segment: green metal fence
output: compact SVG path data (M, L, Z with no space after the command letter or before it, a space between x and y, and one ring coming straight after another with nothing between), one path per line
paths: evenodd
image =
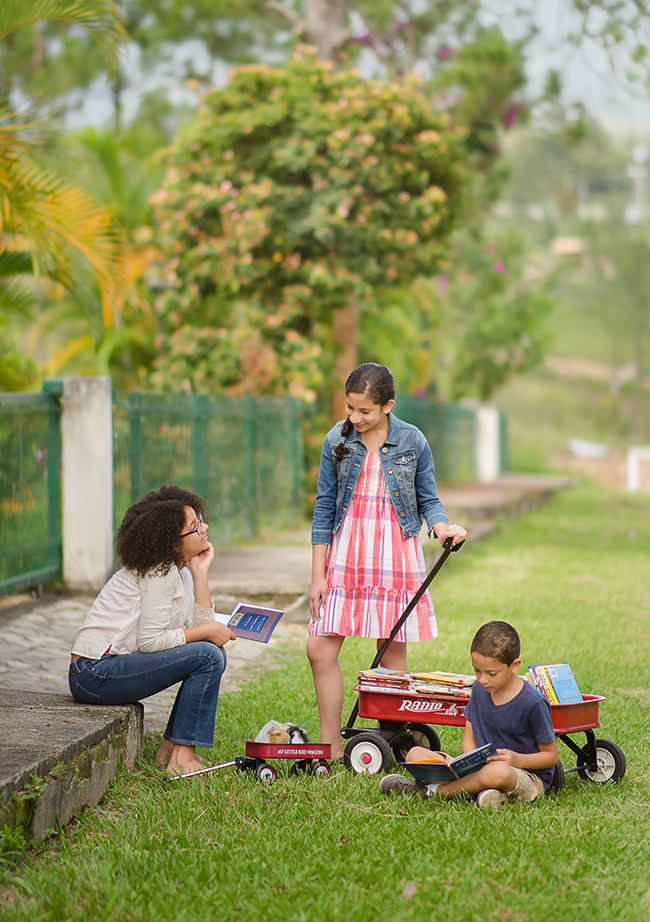
M255 534L265 527L283 528L298 524L304 515L304 454L301 433L303 410L299 401L291 398L166 395L113 392L114 458L114 528L118 527L128 506L145 492L167 482L187 487L206 498L211 510L211 537L217 544ZM61 449L59 397L53 393L0 394L0 595L38 585L61 576ZM452 405L439 405L412 398L399 398L395 410L398 416L420 427L432 446L440 484L474 480L476 425L475 411ZM502 458L506 450L506 428L502 419Z
M451 404L436 404L421 399L398 397L395 406L395 415L419 428L427 438L433 452L437 482L447 484L475 481L476 433L476 415L474 410Z
M60 404L55 394L37 393L0 394L0 595L38 586L61 575L60 459L61 455L60 424Z
M302 496L303 455L300 431L300 403L293 398L209 396L203 395L167 395L114 392L114 523L116 530L129 505L146 491L157 488L164 482L179 484L205 497L211 511L211 539L219 543L254 534L263 526L289 527L299 521L303 513Z

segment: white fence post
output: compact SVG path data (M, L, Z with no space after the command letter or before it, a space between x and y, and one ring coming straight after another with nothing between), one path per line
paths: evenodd
M643 461L650 461L650 446L637 446L628 448L627 455L627 488L628 492L639 492L640 488L640 463Z
M499 412L495 407L485 406L479 406L476 410L477 436L476 445L476 466L478 483L494 483L499 479L501 467L500 458L500 421Z
M113 461L112 390L110 376L63 378L62 447L63 571L65 583L71 588L81 590L99 590L113 571Z

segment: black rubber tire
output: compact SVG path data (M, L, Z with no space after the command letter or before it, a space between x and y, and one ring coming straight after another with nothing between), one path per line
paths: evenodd
M266 784L270 784L274 783L277 777L277 773L273 767L267 763L263 763L257 767L257 776L259 780Z
M441 743L439 735L431 725L424 723L417 723L409 722L408 728L415 740L414 745L418 745L435 751L441 751Z
M354 736L347 745L344 751L344 762L347 768L358 774L373 774L389 771L393 763L393 754L388 742L376 732L369 731L360 733Z
M331 769L326 760L315 760L310 763L309 770L310 774L314 776L323 778L331 774Z
M564 787L565 783L565 772L563 764L559 759L556 764L553 779L546 793L547 795L552 793L559 794Z
M426 724L409 723L405 726L404 731L392 739L390 743L395 759L398 763L403 763L406 759L407 753L415 746L421 746L428 749L440 751L440 740L438 734L430 725Z
M298 760L293 762L288 773L293 776L298 776L306 772L310 768L310 763L306 760Z
M585 767L588 756L586 748L582 750L584 757L578 759L578 774L582 780L603 784L608 782L617 783L621 781L625 774L626 768L626 758L621 748L614 742L603 739L595 739L597 770L593 772Z

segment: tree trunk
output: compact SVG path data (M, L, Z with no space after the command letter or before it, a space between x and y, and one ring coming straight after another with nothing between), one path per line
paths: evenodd
M350 35L348 23L348 5L346 0L307 0L305 9L306 15L306 36L308 43L317 47L319 59L338 64L340 48Z

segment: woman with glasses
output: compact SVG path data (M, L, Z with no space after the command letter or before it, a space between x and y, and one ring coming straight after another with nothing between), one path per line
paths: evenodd
M205 500L177 486L167 485L148 493L128 509L116 536L116 553L123 566L103 588L73 639L69 679L70 689L76 700L84 704L121 705L135 702L181 682L156 759L170 774L188 775L204 767L195 754L195 746L212 748L220 680L226 665L225 644L236 637L226 625L216 622L208 584L208 571L215 552L207 537L208 527L203 520L206 510Z

